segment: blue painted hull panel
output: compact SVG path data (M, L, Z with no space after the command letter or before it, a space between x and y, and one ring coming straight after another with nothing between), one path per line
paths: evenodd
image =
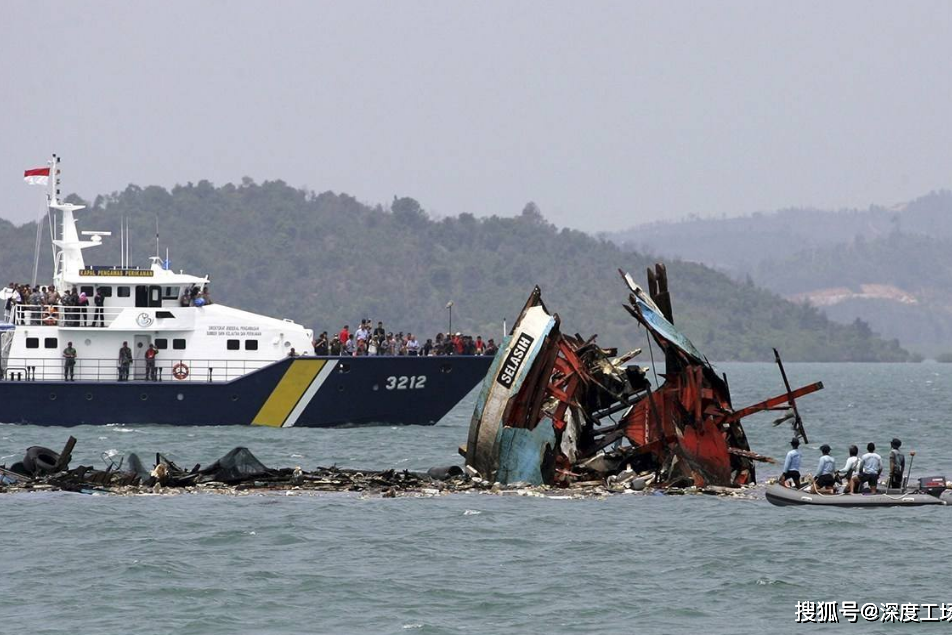
M169 380L157 383L140 381L120 382L0 381L0 423L58 426L121 424L210 425L252 425L326 427L353 425L429 425L438 422L482 380L492 361L492 357L416 357L298 358L281 360L232 382L208 383ZM290 381L292 366L309 377L325 364L329 366L318 382L296 386ZM420 376L426 378L422 388L418 386Z

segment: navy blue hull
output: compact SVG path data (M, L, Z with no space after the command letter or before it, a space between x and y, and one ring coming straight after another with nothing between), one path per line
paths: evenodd
M246 425L323 427L376 424L434 424L442 418L483 379L493 358L460 356L456 357L379 357L329 358L307 357L281 360L232 382L210 383L169 380L161 382L104 382L0 381L0 423L58 426L122 424L211 425Z

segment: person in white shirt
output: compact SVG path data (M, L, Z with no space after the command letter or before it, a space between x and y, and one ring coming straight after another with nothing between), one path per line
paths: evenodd
M858 449L856 445L851 445L849 449L849 456L844 465L842 478L845 482L844 489L845 493L853 493L852 478L857 469L859 464Z
M800 489L800 471L802 455L799 449L799 439L795 437L789 442L792 448L787 454L783 466L783 472L779 481L780 485L787 487L788 481L792 480L796 489Z
M831 447L827 444L823 444L820 449L822 455L819 460L818 465L813 481L813 488L814 493L829 494L834 494L835 474L835 459L830 455Z
M880 455L875 452L875 444L871 442L867 446L867 453L860 458L858 469L858 475L853 477L852 481L854 493L862 493L862 483L868 483L872 494L876 494L879 477L882 471L882 459Z

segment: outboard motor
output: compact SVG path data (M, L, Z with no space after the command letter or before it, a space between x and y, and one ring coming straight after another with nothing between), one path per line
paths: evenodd
M946 481L944 476L931 476L929 477L923 477L919 478L919 491L926 494L938 497L946 490Z

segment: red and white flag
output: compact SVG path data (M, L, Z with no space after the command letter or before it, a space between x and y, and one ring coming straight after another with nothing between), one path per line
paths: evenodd
M49 180L50 168L46 167L47 168L39 168L27 170L24 173L24 179L27 184L34 185L47 185Z

